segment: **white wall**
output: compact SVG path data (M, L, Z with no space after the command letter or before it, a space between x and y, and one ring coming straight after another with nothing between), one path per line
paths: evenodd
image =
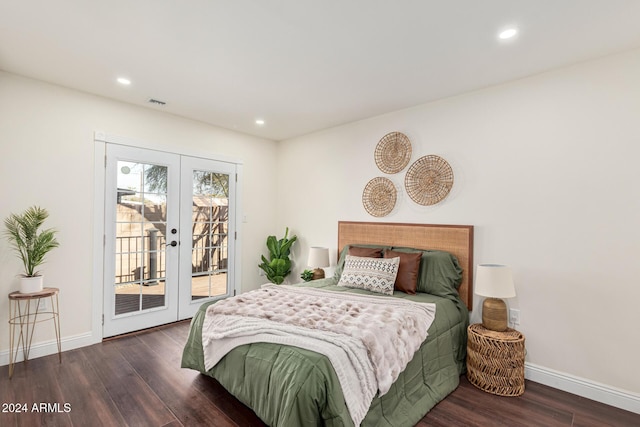
M159 150L237 159L243 163L243 211L249 221L242 224L241 242L242 248L242 290L254 289L265 281L257 275L257 266L266 236L275 232L275 203L272 195L276 180L272 172L276 159L276 142L240 134L153 110L121 103L6 73L0 71L0 218L4 219L11 213L18 213L35 203L50 210L50 217L46 225L57 228L60 247L51 252L43 268L46 284L60 288L60 304L62 335L68 349L75 337L90 335L92 328L93 233L94 161L94 131L98 130L147 142ZM19 288L17 276L21 271L21 265L3 236L0 240L0 319L7 319L9 306L6 294ZM44 324L36 329L34 345L54 339L53 329ZM8 328L4 323L0 330L0 359L7 359L9 343Z
M278 219L281 229L288 225L302 240L293 255L297 258L296 278L304 267L308 246L327 246L335 252L338 220L463 224L475 225L475 263L504 263L513 267L518 296L507 304L522 311L519 329L526 335L527 363L633 393L640 393L640 382L635 368L640 352L638 304L640 297L640 167L640 51L634 51L505 84L278 143L279 179ZM376 168L373 152L380 137L393 130L408 134L413 146L412 162L423 155L434 154L444 157L454 169L455 184L448 198L434 207L421 207L412 202L403 190L404 171L395 175L385 175ZM379 220L368 215L362 205L362 191L367 181L377 176L388 176L399 188L399 199L393 213ZM481 297L475 297L472 322L480 320Z

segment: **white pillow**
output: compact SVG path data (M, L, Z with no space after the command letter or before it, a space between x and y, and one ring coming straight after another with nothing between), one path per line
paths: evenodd
M337 286L364 289L370 291L389 295L393 295L394 284L398 271L400 258L375 258L361 257L346 255L342 274Z

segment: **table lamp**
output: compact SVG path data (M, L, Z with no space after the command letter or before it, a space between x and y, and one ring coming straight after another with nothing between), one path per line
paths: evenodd
M508 322L507 307L505 303L501 298L512 298L516 296L514 284L511 270L508 266L493 264L479 264L476 269L475 294L486 297L483 303L482 312L482 323L485 328L496 331L505 331L508 327Z
M325 277L324 267L329 267L329 249L321 247L310 247L307 265L310 267L314 267L312 280L321 279Z

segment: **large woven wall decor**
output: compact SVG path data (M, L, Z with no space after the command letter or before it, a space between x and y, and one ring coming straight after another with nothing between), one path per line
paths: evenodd
M406 167L410 160L412 152L412 148L409 138L405 135L399 132L391 132L384 136L377 144L374 155L377 166L383 173L394 174L399 172Z
M414 202L424 206L433 205L441 201L449 194L454 182L453 170L447 161L440 157L435 155L428 155L420 158L409 167L405 177L405 186L407 193Z
M395 206L397 195L397 191L395 186L391 180L383 177L376 177L369 181L365 186L362 197L363 206L370 215L377 217L382 217L387 215L392 211Z

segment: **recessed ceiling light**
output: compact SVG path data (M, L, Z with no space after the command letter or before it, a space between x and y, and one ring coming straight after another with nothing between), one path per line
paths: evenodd
M123 85L130 85L131 83L132 82L128 79L123 77L119 77L118 79L117 77L117 82Z
M261 126L265 124L265 121L262 119L257 119L255 122L256 124Z
M498 38L504 40L509 39L513 37L518 33L518 29L516 28L509 28L499 33Z

